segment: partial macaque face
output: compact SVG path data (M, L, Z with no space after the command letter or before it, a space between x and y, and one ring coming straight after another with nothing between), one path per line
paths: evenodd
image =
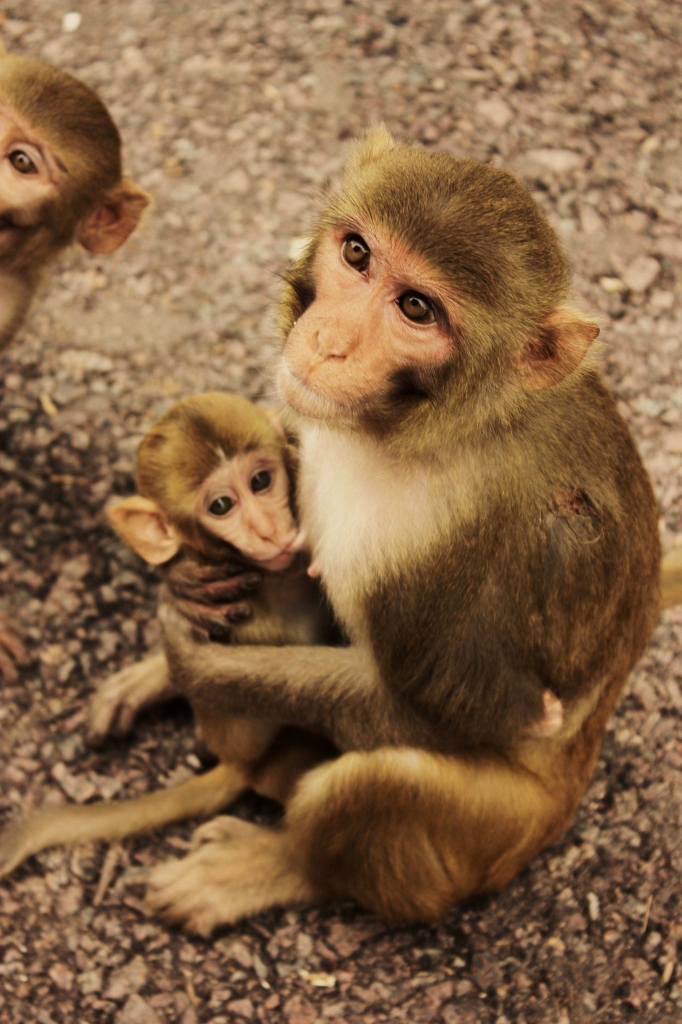
M397 240L359 223L353 226L339 225L324 238L316 254L314 266L315 298L293 327L285 344L279 383L286 401L302 415L328 419L347 418L389 398L411 376L441 367L453 357L459 307L427 262Z
M25 230L34 228L41 224L46 206L58 199L60 184L66 170L56 153L31 127L25 120L8 106L0 103L0 258L18 246Z
M289 504L289 480L283 463L266 451L255 451L235 456L213 472L202 485L196 498L195 513L198 521L214 535L236 547L242 554L270 571L279 571L288 567L295 557L297 529Z

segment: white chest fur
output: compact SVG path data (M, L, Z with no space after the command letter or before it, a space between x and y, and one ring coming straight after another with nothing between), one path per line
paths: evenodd
M359 595L366 592L382 575L398 566L407 566L447 529L456 505L466 504L469 476L461 465L436 469L413 462L405 463L389 457L380 445L362 436L333 431L323 426L305 426L301 436L300 500L302 524L335 610L351 633L361 630L361 624L354 621Z

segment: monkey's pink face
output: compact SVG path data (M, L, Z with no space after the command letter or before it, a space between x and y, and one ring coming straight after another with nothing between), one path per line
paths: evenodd
M9 107L0 102L0 255L12 248L21 229L33 227L40 223L45 204L58 196L60 178L66 171L51 147L21 118Z
M314 265L315 299L293 327L286 341L280 375L280 388L286 401L299 413L315 418L340 419L369 408L389 394L402 373L439 367L453 357L454 333L460 310L426 262L396 239L359 224L338 226L325 237L316 255Z
M282 462L262 451L255 451L236 456L217 468L203 483L196 498L195 513L200 523L214 535L236 547L242 554L270 571L279 571L288 567L295 558L297 530L289 504L289 479Z

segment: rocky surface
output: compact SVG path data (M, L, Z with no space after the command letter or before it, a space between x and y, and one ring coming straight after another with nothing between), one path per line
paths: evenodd
M421 145L507 165L522 175L562 236L574 262L576 302L602 316L605 370L655 482L665 542L682 530L682 148L681 101L682 8L671 0L549 2L330 0L207 0L194 4L152 0L83 0L76 12L47 0L4 3L2 38L12 51L45 56L98 88L122 128L129 170L155 197L156 207L140 234L116 256L99 259L74 250L57 264L24 331L0 369L0 581L6 610L17 616L33 646L20 683L1 692L0 806L6 816L47 801L131 795L177 780L200 768L188 713L178 708L143 720L129 741L92 753L83 746L83 708L94 683L122 664L141 657L156 639L153 577L116 542L101 517L108 496L131 492L134 451L141 433L176 398L211 386L267 398L272 390L267 366L277 348L271 310L290 251L309 226L317 189L339 169L352 133L378 118ZM267 914L205 942L168 930L140 913L140 881L148 864L185 850L189 827L106 850L102 845L43 854L0 885L0 1022L23 1024L210 1022L518 1024L682 1021L680 874L682 866L682 611L666 614L611 723L593 784L571 831L499 895L455 909L441 926L390 932L350 906Z

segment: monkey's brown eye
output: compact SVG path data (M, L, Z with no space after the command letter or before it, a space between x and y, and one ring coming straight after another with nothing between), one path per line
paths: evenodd
M221 496L214 500L209 507L209 512L215 516L224 516L234 507L234 501L230 498L226 496Z
M254 493L257 493L266 489L270 486L272 476L270 472L265 470L262 470L254 475L251 480L251 488Z
M432 306L430 302L418 293L409 292L398 298L398 305L402 312L409 320L422 324L431 324L435 322L435 314Z
M360 272L364 272L368 268L370 257L370 249L359 235L349 235L343 243L342 251L342 255L345 261L352 267Z
M8 157L13 167L22 174L28 174L37 173L37 167L27 154L20 150L12 152Z

